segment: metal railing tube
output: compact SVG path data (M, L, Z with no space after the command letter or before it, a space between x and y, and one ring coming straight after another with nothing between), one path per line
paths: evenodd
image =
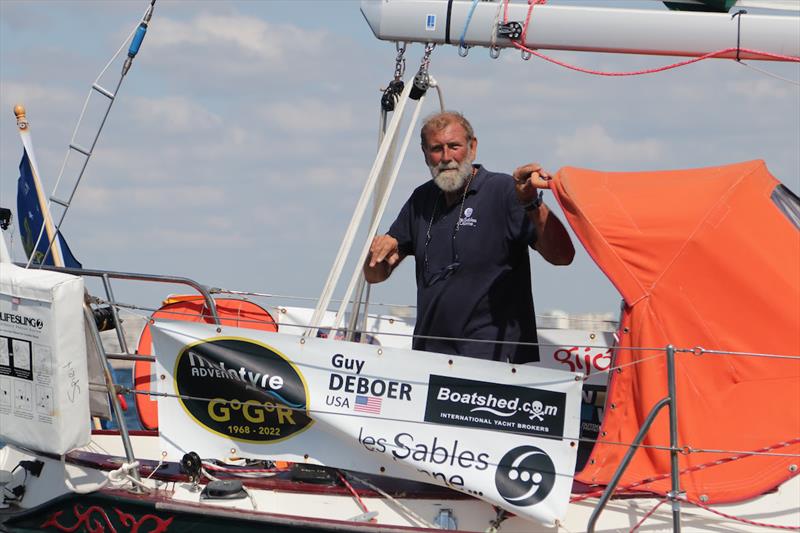
M115 303L116 303L108 274L104 274L101 276L107 297L112 304L110 307L112 315L114 320L115 330L121 351L124 353L129 353L126 341L123 332Z
M680 518L681 513L680 498L680 492L678 430L676 391L675 360L674 361L675 350L674 346L670 344L666 347L666 357L668 377L668 392L670 400L669 405L671 480L672 485L670 495L673 520L673 529L674 533L680 533L681 529Z
M665 397L658 402L651 410L622 460L605 490L594 509L588 523L587 528L587 533L594 533L596 525L600 515L613 494L623 474L657 415L662 408L670 404L671 400L670 397Z
M99 354L101 361L108 394L118 426L126 457L128 463L133 464L136 460L133 450L126 422L116 392L115 386L108 363L102 341L94 320L94 316L91 307L85 302L83 307L86 325L89 329ZM138 467L134 467L130 473L137 482L141 481ZM142 488L137 484L133 485L132 492L142 492Z
M166 283L181 284L189 286L198 291L203 297L215 324L220 326L220 321L215 303L208 289L204 286L189 278L169 276L97 270L62 267L55 267L47 265L36 265L36 268L41 269L63 272L78 276L86 276L103 278L105 276L114 279L121 279L133 281L140 281ZM14 263L25 268L26 263Z

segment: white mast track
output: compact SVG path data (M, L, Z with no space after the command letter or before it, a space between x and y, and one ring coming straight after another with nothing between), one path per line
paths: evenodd
M719 50L738 47L800 59L800 21L797 16L762 15L746 13L734 18L729 14L655 10L545 5L534 6L524 45L532 49L563 50L695 57ZM381 40L459 45L473 2L469 0L362 0L361 10L375 36ZM475 7L463 42L468 46L496 46L500 48L514 47L509 39L496 37L496 20L502 21L503 3L481 1ZM508 3L508 20L524 24L528 10L527 3ZM739 59L776 59L757 54L741 51ZM737 58L736 50L715 57ZM741 34L738 20L741 16Z

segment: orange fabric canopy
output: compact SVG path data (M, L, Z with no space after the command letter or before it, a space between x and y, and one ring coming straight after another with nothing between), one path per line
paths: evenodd
M796 356L792 358L676 353L678 444L688 452L680 456L681 486L690 500L706 503L738 501L764 493L796 474L797 457L753 455L731 460L745 451L767 450L776 454L800 454L800 299L800 231L770 197L779 183L760 160L726 166L676 171L612 173L564 167L553 180L551 187L580 241L621 293L625 303L619 332L619 347L612 376L601 434L588 463L577 479L588 484L607 484L620 461L632 441L653 405L668 395L664 346ZM669 452L645 446L669 446L669 422L666 408L659 415L621 481L620 487L667 474L665 478L647 482L632 489L664 494L670 490Z

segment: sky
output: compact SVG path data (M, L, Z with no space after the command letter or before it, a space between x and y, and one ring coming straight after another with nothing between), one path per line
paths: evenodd
M381 90L394 75L395 44L376 40L353 0L231 1L158 0L146 40L118 96L62 229L74 253L86 268L186 276L212 287L314 297L319 295L376 153ZM533 160L553 172L565 165L612 171L671 169L710 166L759 158L796 193L800 188L800 88L726 60L711 60L660 74L631 78L603 78L578 73L508 50L491 60L486 49L474 49L463 59L453 47L436 48L430 70L441 86L447 107L461 111L473 122L478 139L478 161L491 170L508 172ZM27 108L40 171L48 194L53 188L89 87L145 11L148 1L0 0L0 205L15 209L20 143L12 110L20 102ZM572 313L617 312L620 296L580 246L570 267L551 267L534 254L533 287L538 312L557 309ZM381 227L384 232L411 191L430 177L414 135ZM552 52L554 57L596 70L634 70L669 64L676 58ZM410 258L383 284L372 290L376 302L414 303L413 265ZM799 65L759 61L756 66L792 80L800 79ZM79 144L89 144L103 98L93 97ZM407 53L407 77L414 74L422 55L422 45L411 45ZM164 294L126 288L119 298L160 298ZM7 234L15 258L23 259L18 230ZM119 64L113 64L100 84L112 88L118 79ZM630 1L625 6L663 9L659 4ZM65 169L66 182L78 176L74 163ZM437 111L436 98L428 98L424 114ZM550 195L544 200L558 211Z

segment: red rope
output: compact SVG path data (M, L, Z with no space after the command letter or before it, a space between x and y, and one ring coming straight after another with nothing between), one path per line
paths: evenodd
M341 472L337 472L339 478L345 486L351 493L364 513L368 513L369 511L363 501L358 494L345 477Z
M689 500L688 503L695 505L719 516L743 523L760 527L794 531L800 531L800 526L786 526L753 521L744 518L731 515L722 512L714 509L699 502Z
M547 0L528 0L529 5L525 21L520 39L520 42L524 44L526 40L529 25L534 6L538 4L545 4Z
M755 54L774 59L792 62L800 62L800 58L751 49L734 47L723 49L686 60L660 67L635 71L619 72L611 72L601 71L579 67L542 54L517 42L513 42L515 47L538 57L552 63L565 68L587 74L611 77L619 77L651 74L689 65L704 60L724 55L728 53L737 51Z
M800 438L795 438L788 441L785 441L753 451L727 457L706 463L687 468L679 472L679 476L689 473L705 469L713 466L717 466L777 449L788 447L795 444L800 443ZM631 483L617 489L617 491L624 491L657 481L670 478L671 474L666 473ZM572 497L570 501L575 502L598 496L602 494L604 490L600 489L595 491Z
M559 66L583 73L593 75L612 77L619 77L652 74L689 65L703 60L720 56L733 52L737 52L737 57L742 52L754 54L769 58L792 62L800 62L800 58L779 54L745 48L735 47L723 49L686 60L660 67L635 71L621 72L614 72L600 71L576 66L556 59L524 46L534 5L545 4L547 0L528 0L529 5L526 18L519 41L513 41L513 45L517 48ZM508 0L505 0L504 23L508 23Z
M666 500L660 500L634 527L629 530L629 533L635 533L643 524L662 504L666 502Z

